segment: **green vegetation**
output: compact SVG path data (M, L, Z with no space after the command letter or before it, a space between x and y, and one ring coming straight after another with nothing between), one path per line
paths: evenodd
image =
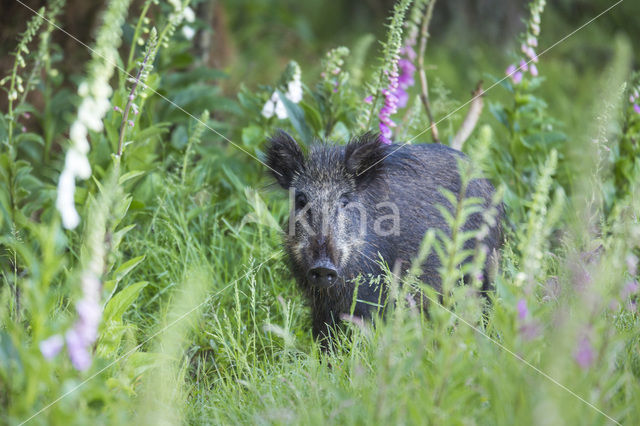
M544 10L544 1L533 0L513 40L497 45L478 27L462 32L461 17L443 25L445 5L428 1L370 2L390 12L389 20L356 18L363 8L346 1L327 12L326 2L218 2L234 30L213 34L200 11L208 2L108 0L99 16L90 58L69 77L58 72L66 61L56 37L66 1L55 0L30 14L5 59L10 73L0 79L6 101L0 119L0 424L257 423L324 424L640 424L640 328L638 270L640 243L640 74L632 72L638 61L638 4L627 1L545 53L545 49L613 4L601 0L579 10L581 19L566 16L575 2L565 0ZM418 285L435 302L437 295L411 272L400 278L390 269L384 279L396 297L387 317L371 323L348 317L332 351L324 354L312 339L308 311L287 268L280 237L289 209L284 195L273 189L260 160L266 138L281 127L307 145L319 137L339 144L365 131L390 131L399 142L430 143L435 133L444 145L460 140L460 129L469 124L473 131L461 143L464 150L500 190L506 207L505 240L488 305L477 293L476 269L457 270L457 260L474 255L473 269L487 254L463 252L464 234L439 246L428 232L421 255L433 248L443 260L447 294L423 316L404 296L407 288ZM191 32L237 42L235 55L216 69L205 62ZM481 78L486 92L477 122L467 118L469 95ZM449 220L458 226L477 206L466 200ZM421 98L420 71L428 78L428 113ZM528 71L505 76L504 69L525 59ZM536 46L538 63L519 45ZM422 69L408 50L426 54ZM474 275L473 286L460 285L463 274ZM400 90L409 98L405 107L397 105ZM409 86L408 64L418 67ZM432 5L436 19L425 23ZM401 88L390 97L389 85Z

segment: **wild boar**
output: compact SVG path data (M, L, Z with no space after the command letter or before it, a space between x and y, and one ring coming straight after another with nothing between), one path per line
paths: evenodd
M376 305L385 300L386 289L372 278L382 274L379 258L392 267L397 261L408 265L417 253L425 233L430 229L439 229L451 234L438 205L444 206L451 211L453 207L439 188L445 188L460 197L461 180L458 170L458 161L469 161L462 153L440 144L419 144L402 146L383 144L376 135L368 133L344 145L318 144L310 147L307 155L290 135L280 131L270 139L266 152L266 162L279 185L290 191L291 211L284 242L292 273L311 306L314 337L322 339L329 335L329 328L351 311L356 279L367 282L358 285L354 315L367 318L377 311ZM468 183L464 196L481 198L485 209L489 208L495 189L487 179L475 178ZM441 279L438 271L441 263L433 251L422 264L421 280L440 291ZM501 241L500 218L496 219L482 240L490 252L499 249ZM482 212L474 212L461 229L466 230L479 229L484 222ZM485 269L483 291L489 288L489 275ZM464 248L473 248L476 242L471 239ZM502 215L501 204L497 210Z

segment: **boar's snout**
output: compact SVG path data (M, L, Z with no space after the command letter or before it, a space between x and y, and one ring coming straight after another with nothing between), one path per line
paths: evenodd
M311 285L315 287L328 287L334 284L338 278L338 274L336 268L330 260L323 259L318 261L311 267L307 273L307 277Z

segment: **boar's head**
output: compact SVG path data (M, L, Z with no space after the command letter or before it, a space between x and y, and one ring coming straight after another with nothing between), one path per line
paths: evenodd
M384 172L384 159L388 148L375 135L367 134L353 140L345 146L322 144L312 146L306 154L292 137L281 130L270 139L266 154L266 162L272 174L280 185L289 191L289 222L286 230L285 243L296 278L312 288L325 288L344 283L345 279L354 278L351 273L358 250L367 241L368 217L374 214L373 207Z

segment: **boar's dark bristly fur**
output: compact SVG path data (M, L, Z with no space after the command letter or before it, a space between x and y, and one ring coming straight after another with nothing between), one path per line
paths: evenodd
M383 273L378 261L381 257L390 267L400 262L404 271L416 255L425 234L429 229L438 229L450 233L437 205L453 208L438 188L443 188L460 195L461 181L458 171L458 161L467 159L462 153L439 144L400 145L384 145L376 135L367 133L344 146L322 144L312 145L306 155L293 138L284 132L278 132L270 139L266 154L266 163L279 184L293 195L289 224L285 230L284 243L294 277L310 303L312 311L313 333L317 339L329 336L329 327L338 322L341 315L350 313L353 301L355 281L359 280L354 315L366 318L378 311L377 304L386 300L386 290L375 278ZM441 281L438 271L441 263L433 251L423 263L421 280L440 291ZM483 198L485 209L489 209L494 187L486 179L474 179L468 185L465 196ZM483 242L491 253L499 249L501 238L500 217ZM478 229L483 223L482 212L471 214L462 230ZM484 270L484 291L489 289L489 272ZM473 248L474 241L470 240L465 248Z

